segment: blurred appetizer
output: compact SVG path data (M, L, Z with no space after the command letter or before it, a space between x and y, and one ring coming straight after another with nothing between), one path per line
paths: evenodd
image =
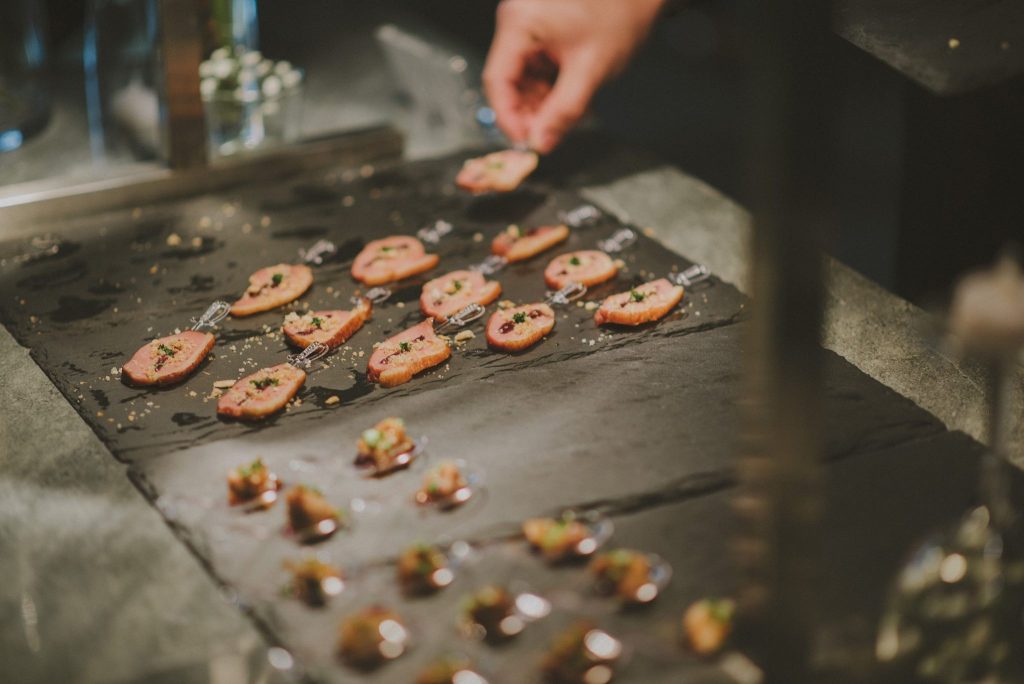
M443 507L452 507L462 504L472 496L472 490L456 463L449 461L443 461L430 469L424 474L422 487L416 492L415 497L416 502L422 505L431 504L437 504Z
M474 670L472 664L469 659L462 656L445 656L428 664L419 674L415 680L416 684L487 684L487 680Z
M535 170L539 161L538 155L532 151L505 150L488 154L482 157L466 160L456 178L456 184L461 188L476 194L487 192L509 192L515 190L529 174Z
M696 602L687 609L683 616L682 622L684 641L695 653L704 656L710 656L720 651L726 643L732 631L735 612L735 603L730 599L707 598Z
M239 380L218 399L217 414L235 418L254 420L262 419L282 409L297 393L306 379L306 372L292 365L285 363L258 371Z
M397 614L381 606L371 606L345 619L341 624L339 632L339 653L344 661L355 668L370 669L401 656L407 648L409 639L408 631Z
M289 342L298 347L305 348L316 341L333 348L340 346L359 330L370 317L372 310L372 302L365 298L360 298L359 303L351 310L330 310L309 312L301 315L295 312L289 313L284 320L283 331Z
M598 628L590 621L580 621L556 637L544 659L541 668L547 681L553 684L592 684L598 682L604 683L612 681L614 674L614 668L622 653L622 645L620 641Z
M352 276L357 280L371 286L381 285L413 276L424 272L436 266L439 260L437 255L427 254L423 245L418 239L408 236L394 236L386 238L370 241L356 257L352 267Z
M551 307L543 303L536 303L495 311L489 319L486 330L488 344L494 348L511 352L520 351L534 345L550 333L555 324L555 314Z
M295 300L308 290L313 282L312 270L304 264L293 265L279 264L255 271L249 278L249 286L244 295L231 306L230 313L236 317L244 317L276 308Z
M453 573L448 567L448 561L446 555L436 547L424 544L417 544L405 549L398 558L397 571L399 581L404 591L410 594L428 594L447 586L453 581Z
M574 556L588 555L581 550L581 543L590 538L590 530L584 523L572 518L555 519L551 518L536 518L526 520L523 524L522 529L528 543L543 554L545 558L551 561L559 560Z
M615 595L627 602L636 603L647 603L656 598L659 588L651 579L652 566L648 554L625 549L616 549L597 555L590 563L589 570L595 579L598 592L608 595Z
M489 585L481 588L464 600L462 612L464 621L475 631L480 632L483 638L490 643L499 643L518 635L525 625L516 613L514 596L501 586Z
M215 337L211 333L190 330L154 340L141 347L122 368L122 374L129 379L132 384L141 386L158 385L168 385L184 380L200 365L215 345Z
M330 597L337 595L344 589L344 577L339 569L314 557L308 557L300 561L285 561L285 567L292 575L288 589L291 595L310 606L319 607L326 605Z
M369 360L367 377L372 382L377 382L384 387L393 387L409 381L416 374L441 363L450 357L451 351L447 342L435 334L432 320L427 320L386 340L375 349Z
M567 239L570 233L569 227L565 225L533 227L525 232L515 225L510 225L492 240L491 250L493 254L504 257L508 262L516 262L525 260L551 248L557 244Z
M261 459L257 459L249 464L232 469L227 475L229 504L233 506L243 504L263 508L267 508L276 501L278 491L282 485L277 476L268 469Z
M597 250L582 250L561 255L553 259L546 268L544 274L546 283L552 290L557 290L572 282L577 282L589 287L608 281L616 276L618 269L611 257L604 252Z
M420 302L422 312L440 323L444 322L451 316L470 304L474 303L485 306L498 298L502 290L501 285L496 281L487 281L480 272L459 269L429 281L423 286Z
M329 537L344 523L342 513L328 502L319 490L303 485L298 485L289 490L286 496L288 523L292 532L301 537L304 542L320 541Z
M389 417L378 423L375 427L363 431L357 443L356 465L372 467L376 474L385 474L408 466L412 460L416 445L406 432L404 420L394 417Z
M680 303L684 294L683 287L670 283L667 279L662 278L638 286L628 291L609 296L600 306L595 313L594 320L598 325L607 324L634 326L661 319Z

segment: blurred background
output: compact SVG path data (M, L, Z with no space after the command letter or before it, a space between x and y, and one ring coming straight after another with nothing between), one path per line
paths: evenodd
M479 74L493 30L495 1L397 0L363 3L340 0L204 0L203 92L212 157L384 123L396 124L407 134L407 155L414 158L499 142L479 90ZM992 260L999 245L1024 233L1013 194L1019 185L1024 136L1014 118L1022 101L1020 83L968 95L935 94L836 34L833 61L841 114L836 159L828 160L838 204L835 229L828 241L834 256L892 291L923 305L943 303L951 275ZM18 108L4 100L4 117L21 119L20 132L8 135L0 163L0 197L17 191L13 184L49 178L89 179L134 172L135 164L161 159L156 0L9 0L2 11L5 52L17 44L21 54L4 56L4 70L21 82ZM744 45L745 25L737 0L697 2L663 20L628 70L597 96L591 122L615 138L646 148L746 205L748 180L757 170L744 167L746 96ZM961 163L970 170L959 176L949 171ZM1006 38L1004 50L1021 50ZM432 68L424 50L438 57ZM429 69L446 73L424 78ZM1008 26L1007 38L1021 28ZM955 40L937 33L935 41Z

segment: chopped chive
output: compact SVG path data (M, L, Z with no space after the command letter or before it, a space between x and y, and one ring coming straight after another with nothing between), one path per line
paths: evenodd
M274 286L280 285L283 280L283 274L279 273L275 273L272 277L272 281Z

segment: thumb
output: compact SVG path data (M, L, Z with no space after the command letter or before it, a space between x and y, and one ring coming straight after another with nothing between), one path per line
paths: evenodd
M532 118L529 133L529 143L531 148L540 153L547 153L557 146L567 132L578 123L585 113L592 97L603 79L604 70L593 53L580 55L562 64L553 88Z

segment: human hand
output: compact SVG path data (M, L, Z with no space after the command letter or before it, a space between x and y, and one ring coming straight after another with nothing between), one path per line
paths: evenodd
M552 150L584 114L598 86L623 69L639 44L645 39L665 0L503 0L498 7L496 31L483 73L485 90L496 115L498 124L514 143L526 143L537 152L546 153Z

